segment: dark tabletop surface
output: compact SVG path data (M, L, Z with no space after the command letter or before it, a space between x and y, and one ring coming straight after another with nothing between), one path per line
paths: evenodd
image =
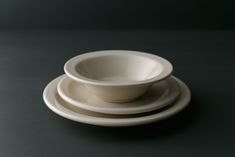
M98 31L92 30L76 30L64 31L60 30L34 31L19 31L1 30L0 35L0 152L0 157L31 157L54 156L58 157L73 156L143 156L166 157L170 156L189 157L207 156L220 157L235 157L235 105L234 101L235 87L235 32L231 31L186 31L122 30L102 30ZM47 83L63 73L63 65L69 58L85 52L105 49L123 49L144 51L157 54L171 61L174 66L174 75L180 78L190 87L192 94L192 101L185 110L175 116L164 121L142 126L121 128L106 128L77 123L63 118L55 114L47 108L42 99L42 92Z

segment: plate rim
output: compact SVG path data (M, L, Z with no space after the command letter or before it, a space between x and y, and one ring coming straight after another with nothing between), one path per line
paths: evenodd
M60 109L54 104L53 100L57 100L55 95L57 91L56 87L59 81L64 75L61 75L53 80L49 83L48 83L43 92L43 99L47 107L55 113L67 119L69 119L78 122L83 123L100 126L121 127L125 126L129 126L140 125L158 121L165 119L176 114L182 110L187 106L190 101L191 97L191 94L189 89L186 84L179 79L177 77L176 79L179 85L181 91L181 95L180 96L173 105L165 110L145 116L143 116L132 118L112 118L96 117L89 115L85 115L71 110L60 104L56 105L61 105L65 109L64 111Z
M93 105L88 103L84 103L77 101L74 99L68 96L64 90L66 83L67 85L72 82L70 81L75 81L66 75L64 75L60 80L57 85L57 91L59 95L59 96L67 102L76 107L95 112L106 114L115 114L119 115L132 114L136 114L150 112L154 110L160 109L167 106L173 102L178 98L180 94L180 90L177 83L175 78L173 76L169 79L172 79L170 80L174 87L168 87L171 88L177 88L170 94L171 96L166 103L166 100L160 103L162 104L158 105L153 105L157 102L152 102L147 107L142 106L124 109L125 108L113 108L101 107L97 107Z

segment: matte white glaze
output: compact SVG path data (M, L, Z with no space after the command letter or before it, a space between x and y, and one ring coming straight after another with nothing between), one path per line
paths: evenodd
M164 59L158 56L147 53L140 52L136 51L118 50L106 50L104 51L100 51L92 52L76 56L71 59L67 61L64 67L65 73L74 80L85 84L86 87L92 92L105 101L112 102L127 102L133 100L142 95L155 83L160 81L166 78L171 74L173 69L171 63Z
M114 126L118 127L123 126L128 126L139 125L158 121L169 117L179 112L186 107L190 100L191 96L190 92L188 88L183 82L178 79L176 79L178 83L181 93L179 98L168 108L164 110L158 112L154 112L150 114L142 115L137 115L133 116L129 115L123 116L119 115L119 116L103 114L93 112L81 109L77 107L75 107L61 99L58 95L57 90L57 86L58 82L62 79L63 76L60 76L49 83L44 90L43 94L43 98L46 104L52 111L61 116L68 119L79 122L84 123L95 125L104 126Z
M156 84L144 95L135 101L124 103L116 103L104 102L91 92L85 88L83 84L75 81L65 75L60 81L57 86L58 92L61 98L73 105L84 109L92 111L101 113L114 114L133 114L147 112L154 110L159 109L168 105L174 101L179 95L179 89L177 83L174 78L171 77L161 82Z

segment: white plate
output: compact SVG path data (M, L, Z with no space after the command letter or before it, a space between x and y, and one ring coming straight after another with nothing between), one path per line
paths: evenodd
M186 107L190 100L191 95L189 90L187 86L181 81L178 79L176 79L180 88L181 93L179 98L168 108L164 110L157 112L145 115L137 115L128 117L128 115L123 116L121 115L114 115L102 114L89 111L78 108L71 105L62 100L59 96L57 92L57 85L59 81L64 77L60 76L49 83L44 90L43 94L43 98L46 104L52 111L61 116L68 119L79 122L84 123L101 126L128 126L139 125L158 121L169 117L177 113Z
M152 111L166 106L172 103L178 97L180 93L177 83L174 78L170 78L166 80L156 84L143 96L136 100L128 103L117 103L105 102L100 99L94 94L87 89L84 84L74 81L70 78L65 75L59 82L57 86L58 93L62 99L71 104L77 107L87 110L101 113L110 114L134 114Z

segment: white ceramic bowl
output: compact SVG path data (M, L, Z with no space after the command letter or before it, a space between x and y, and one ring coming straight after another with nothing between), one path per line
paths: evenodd
M74 80L85 84L86 87L100 98L105 101L110 102L127 102L135 99L144 94L150 86L151 87L154 83L161 81L171 75L173 69L171 63L164 59L158 56L146 53L136 51L118 50L105 50L103 51L98 51L87 53L74 57L67 61L64 67L65 73Z

